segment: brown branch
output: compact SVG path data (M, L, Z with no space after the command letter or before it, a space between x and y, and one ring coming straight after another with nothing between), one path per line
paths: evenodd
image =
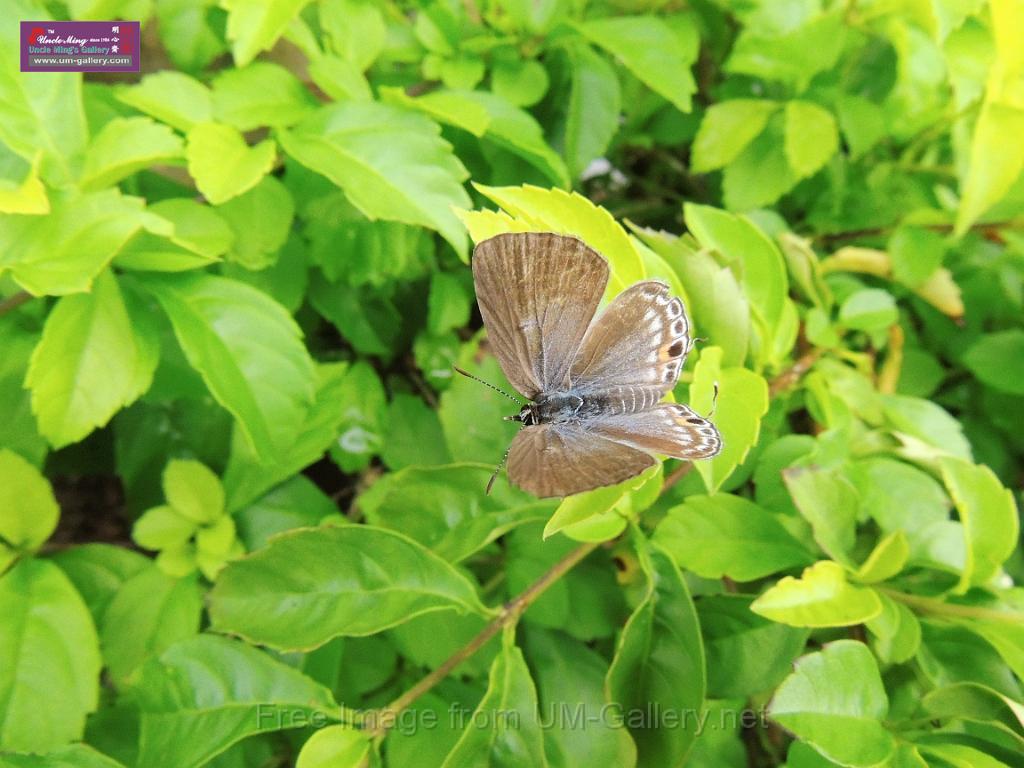
M370 737L381 738L395 723L399 715L485 645L492 638L507 626L515 624L528 607L553 584L599 546L600 542L588 542L574 549L561 559L522 592L503 606L501 612L472 639L449 657L439 666L391 703L368 718L365 724L369 726Z
M844 241L889 234L902 224L866 228L844 232L828 233L817 235L813 239L825 246ZM968 230L981 232L986 238L1001 240L997 230L1004 229L1019 229L1024 228L1024 220L1019 218L992 222L980 222L971 226ZM955 223L944 223L940 224L929 224L913 225L921 228L940 233L949 233L955 229Z
M31 294L26 291L19 291L0 302L0 318L33 298Z
M801 356L789 367L769 382L769 397L774 397L795 385L810 369L825 352L824 348L814 348Z

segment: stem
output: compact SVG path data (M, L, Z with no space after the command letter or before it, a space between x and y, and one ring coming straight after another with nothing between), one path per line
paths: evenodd
M789 367L769 382L769 396L773 397L792 387L802 378L825 352L823 348L814 348L804 354Z
M886 226L867 228L842 232L821 234L814 239L827 246L837 242L884 235L888 234L897 228L898 224ZM976 223L969 228L970 231L980 231L986 234L996 235L998 229L1019 229L1024 228L1024 220L1018 218L999 221ZM954 230L956 224L950 223L943 224L917 225L924 229L940 233L948 233Z
M0 302L0 318L33 298L27 291L19 291Z
M555 564L522 592L503 606L501 612L472 639L421 680L383 709L373 714L369 734L373 738L382 737L395 722L400 714L445 678L464 661L472 656L505 627L515 624L528 607L551 586L583 559L600 546L600 542L584 543L570 552Z
M938 616L981 619L1013 624L1024 624L1024 612L958 604L922 596L914 595L883 587L876 587L876 589L891 598L923 613Z

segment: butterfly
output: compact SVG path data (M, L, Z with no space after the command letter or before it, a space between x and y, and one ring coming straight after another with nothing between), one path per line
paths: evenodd
M600 314L596 314L611 273L607 261L579 238L551 233L506 233L480 242L473 251L472 268L477 298L490 346L509 382L530 401L511 419L524 425L505 454L510 482L539 497L565 496L624 481L655 465L659 454L681 459L704 459L716 455L723 446L717 427L683 404L659 402L674 387L691 344L683 303L663 281L649 280L637 283L616 296Z

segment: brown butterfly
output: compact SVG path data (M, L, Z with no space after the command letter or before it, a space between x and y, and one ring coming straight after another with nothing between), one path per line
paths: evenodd
M524 425L506 453L509 481L539 497L565 496L623 481L656 464L655 453L681 459L707 459L721 451L721 438L715 426L683 404L658 402L675 385L691 343L682 301L662 281L641 281L621 293L595 318L611 272L605 259L577 238L550 233L507 233L482 241L474 251L472 265L478 301L491 347L510 383L530 401L512 419Z

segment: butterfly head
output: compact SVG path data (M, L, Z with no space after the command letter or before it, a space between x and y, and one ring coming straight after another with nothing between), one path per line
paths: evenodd
M519 413L511 416L505 417L507 420L521 423L525 426L532 426L540 423L540 419L537 410L537 404L530 403L523 406Z

